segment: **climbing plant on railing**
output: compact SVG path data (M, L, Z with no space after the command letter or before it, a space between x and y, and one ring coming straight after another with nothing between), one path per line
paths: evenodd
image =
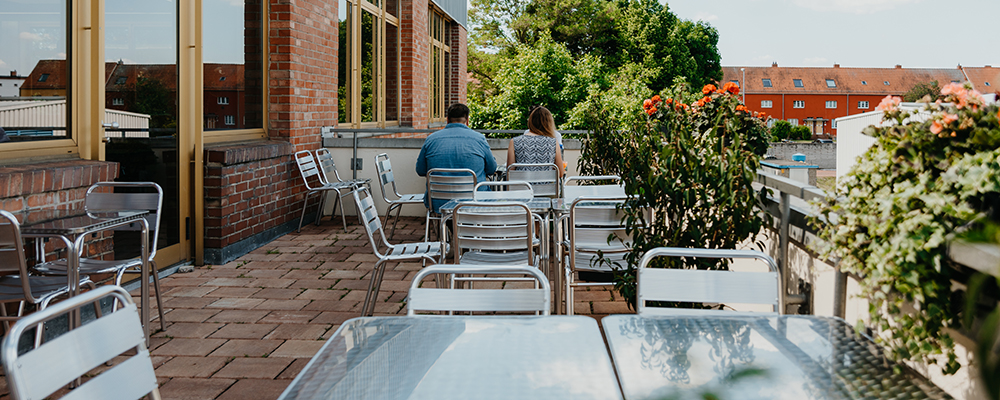
M768 135L763 116L751 113L739 101L736 84L728 83L722 89L707 84L697 96L689 93L687 87L681 84L641 102L634 102L633 115L615 115L610 112L620 100L609 106L597 100L591 113L593 134L585 144L580 163L581 173L591 175L617 174L621 176L627 193L635 196L624 210L628 231L633 237L633 250L627 258L627 265L620 266L616 279L616 288L631 306L635 306L634 269L645 252L656 247L736 248L738 244L759 232L763 225L752 184L759 166L759 160L767 148ZM662 266L708 269L726 269L728 265L717 260L688 260L688 264ZM660 263L674 263L678 260L662 259ZM649 218L648 210L652 210L654 218Z
M828 223L815 224L827 246L821 250L823 257L841 257L839 269L860 275L862 291L870 303L869 312L872 325L878 332L876 339L887 345L892 357L939 365L946 374L959 370L952 340L945 328L960 328L962 301L956 301L950 280L957 275L946 258L947 243L957 229L982 215L981 209L996 208L997 194L1000 190L1000 164L997 160L1000 143L1000 116L996 105L987 106L979 93L959 84L950 84L941 89L946 102L930 103L920 111L910 112L899 107L900 98L886 97L878 108L885 111L884 124L867 127L863 132L877 141L838 184L835 194L820 205L820 213Z

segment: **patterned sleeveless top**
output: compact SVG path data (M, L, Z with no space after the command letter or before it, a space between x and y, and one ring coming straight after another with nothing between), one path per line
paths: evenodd
M556 151L558 151L558 140L555 138L537 135L523 135L513 138L514 154L516 163L554 163L555 159Z

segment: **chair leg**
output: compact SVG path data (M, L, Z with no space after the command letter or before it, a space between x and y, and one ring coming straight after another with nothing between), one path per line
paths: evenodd
M310 194L311 193L307 192L303 201L302 211L301 212L299 225L296 232L299 233L301 232L301 229L304 218L304 215L306 211Z
M325 192L320 192L320 201L319 206L317 211L317 215L315 223L316 227L320 225L326 200L329 194ZM331 215L331 220L335 212L336 204L335 202L334 211Z
M150 265L152 269L151 274L153 275L154 287L155 291L158 311L160 321L161 329L165 331L166 327L165 326L164 309L162 301L160 285L158 275L158 270L155 261L151 261Z
M392 204L387 208L385 220L385 224L388 225L390 215L393 209L397 209L397 213L394 222L390 231L389 240L393 239L394 235L394 232L396 228L396 224L398 223L399 215L399 210L401 210L401 204L397 203L396 204Z
M373 268L371 274L370 279L369 288L364 301L362 312L362 316L370 316L373 311L374 306L371 306L372 310L369 310L370 304L374 303L371 298L377 298L376 280L380 275L379 270L385 263L380 259Z
M572 272L570 268L564 268L566 285L565 287L566 291L565 298L566 315L574 315L574 304L573 283Z
M423 240L424 242L428 242L429 241L430 223L430 211L429 209L426 213L425 222L425 235Z
M344 203L341 198L338 190L337 202L334 207L336 208L339 203L340 213L341 215L345 233L347 232L346 216L344 210L343 203Z

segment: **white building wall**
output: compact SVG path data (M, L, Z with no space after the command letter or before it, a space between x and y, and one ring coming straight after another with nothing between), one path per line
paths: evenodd
M16 97L20 95L19 92L20 88L23 84L25 78L0 77L0 97Z

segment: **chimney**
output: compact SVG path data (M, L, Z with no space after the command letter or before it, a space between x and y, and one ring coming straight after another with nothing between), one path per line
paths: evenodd
M772 65L772 67L778 67L778 63L777 62L773 62Z
M840 67L839 63L835 63L833 66L833 68L840 68Z
M15 70L11 71L10 72L10 76L13 77L17 77L18 75L17 76L17 71Z
M902 69L902 65L900 64L896 64L895 67L895 69Z

